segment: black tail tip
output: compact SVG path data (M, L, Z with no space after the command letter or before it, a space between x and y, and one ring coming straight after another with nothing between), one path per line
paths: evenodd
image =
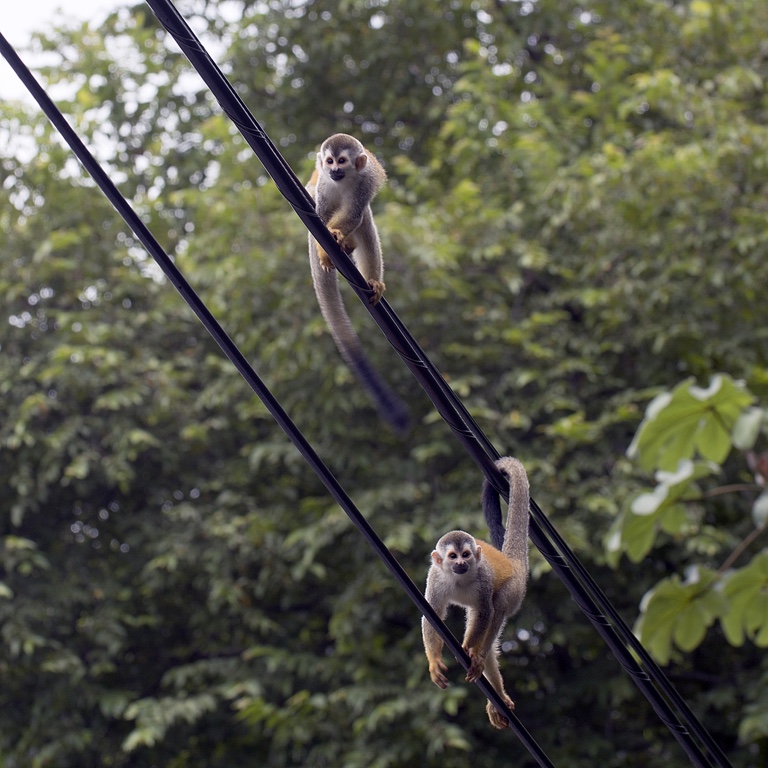
M392 427L394 431L401 435L405 434L409 428L411 421L410 413L408 408L389 387L372 366L367 357L363 353L351 357L350 366L372 398L382 419Z
M397 398L392 398L387 403L382 402L379 407L379 413L382 419L388 423L398 435L403 435L407 433L411 425L411 418L409 410L405 404Z

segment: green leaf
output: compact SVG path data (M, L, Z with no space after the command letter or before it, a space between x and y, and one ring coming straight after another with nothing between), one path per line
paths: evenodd
M659 512L652 515L635 515L627 512L624 517L621 533L621 543L629 559L633 562L640 562L652 548L656 535Z
M67 478L85 479L88 475L91 463L91 456L88 454L81 454L76 456L64 470L64 476Z
M762 647L768 646L768 551L763 551L754 557L748 565L741 569L733 571L724 577L723 593L729 602L729 610L719 619L727 639L732 645L741 646L747 637Z
M641 606L641 616L637 626L641 640L660 663L665 664L671 659L674 645L688 653L700 644L710 626L725 610L726 602L718 592L710 589L717 573L701 568L691 569L686 583L681 583L677 575L661 581L644 596Z
M620 544L633 562L639 562L650 550L654 543L657 530L661 529L673 534L682 530L691 518L686 507L682 502L687 497L698 493L694 481L719 470L717 466L709 462L681 460L675 472L659 471L655 475L659 483L652 491L639 494L631 503L629 510L625 513L620 529Z
M754 522L757 527L763 527L768 521L768 490L764 490L755 501L752 507L752 517Z
M705 389L696 386L691 378L681 382L672 391L659 395L649 404L644 418L627 452L629 458L637 458L642 468L648 470L653 468L672 469L682 460L691 459L697 451L703 458L722 464L731 448L731 431L744 408L754 400L743 384L722 373L712 377L710 386Z
M765 409L758 407L750 407L740 414L735 423L732 432L732 438L734 446L738 449L744 451L753 448L766 417L766 413Z
M653 491L639 494L632 502L630 509L633 514L639 516L646 516L656 514L668 498L670 489L667 485L659 484Z
M699 420L695 434L694 445L702 457L721 465L731 449L731 443L730 430L724 422L714 414L707 414L711 417L703 417Z

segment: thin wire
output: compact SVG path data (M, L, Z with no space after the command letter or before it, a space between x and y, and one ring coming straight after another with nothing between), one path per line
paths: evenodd
M731 764L724 752L698 720L686 702L621 617L593 578L535 501L531 498L531 511L535 519L532 523L530 531L531 538L562 579L564 568L570 566L584 585L589 596L585 602L578 602L589 616L596 616L598 631L605 637L600 628L604 620L600 613L606 614L618 630L623 640L639 657L652 678L678 710L686 724L706 747L719 768L731 768ZM484 458L488 457L499 458L499 453L477 424L462 402L445 381L403 324L402 329L407 336L412 349L417 350L417 356L424 361L434 379L439 383L441 391L476 442L464 445L485 472ZM617 653L619 660L640 687L646 688L647 673L642 671L633 657L623 649ZM497 473L486 473L486 476L507 501L509 488L506 480ZM659 715L668 727L676 729L680 726L671 719L668 708L662 704ZM482 447L481 461L475 456ZM557 551L550 549L549 542L553 542ZM464 432L460 429L453 429L460 436Z
M503 491L505 484L491 461L498 453L393 312L384 300L372 310L366 301L371 292L347 256L338 249L324 226L320 223L302 186L262 128L257 123L171 3L147 0L155 14L177 41L213 92L224 110L236 124L276 182L278 187L308 228L334 258L337 267L363 301L387 337L425 389L440 413L492 483ZM722 768L730 766L728 760L620 617L602 592L536 504L532 501L532 511L535 517L531 527L531 537L569 589L590 620L644 692L664 722L683 738L687 733L669 714L666 704L656 691L646 686L647 674L639 669L632 656L615 644L615 632L592 600L591 594L596 597L602 611L609 614L627 643L631 645L651 671L656 682L675 703L689 726L709 748ZM586 592L567 568L572 564L586 584ZM681 742L698 766L701 756ZM550 544L539 522L560 548L559 554Z
M0 51L46 114L120 215L126 222L226 355L266 407L337 502L403 588L410 599L435 628L449 649L466 670L471 663L461 644L449 630L324 463L203 302L191 287L177 267L92 155L1 33ZM508 720L511 728L542 768L555 767L514 713L485 678L481 677L475 682L483 693Z
M347 279L387 338L420 383L458 439L497 489L504 489L506 484L493 463L498 453L385 300L372 307L367 300L371 291L349 257L341 251L313 210L311 201L297 177L174 6L169 0L146 0L161 23L174 38L208 86L225 112L238 127L280 190L315 238L331 256L339 272ZM628 627L536 503L532 502L531 538L569 590L590 621L609 646L697 767L706 768L710 764L690 737L691 730L708 749L719 768L732 768L729 761ZM689 730L680 723L662 696L650 683L649 672L657 684L676 705ZM643 670L623 645L605 614L619 627L621 636L643 660L648 672ZM585 581L580 582L571 568Z

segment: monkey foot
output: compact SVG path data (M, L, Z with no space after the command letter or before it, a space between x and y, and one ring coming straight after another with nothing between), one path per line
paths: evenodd
M507 718L500 713L490 701L487 702L486 709L491 724L494 728L501 729L509 728L509 722ZM514 702L508 697L503 697L510 710L514 711L515 707Z
M373 280L368 280L368 284L374 292L374 296L369 299L369 304L376 305L381 299L386 287L383 281Z

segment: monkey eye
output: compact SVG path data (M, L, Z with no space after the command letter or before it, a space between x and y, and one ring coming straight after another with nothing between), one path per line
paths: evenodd
M451 559L455 559L457 558L457 554L454 552L450 552L448 556Z
M338 160L339 165L342 165L346 163L347 159L344 157L340 157Z
M330 165L333 163L333 158L330 156L329 155L326 159L326 163Z
M467 558L469 558L471 553L469 551L465 551L462 553L462 557Z

